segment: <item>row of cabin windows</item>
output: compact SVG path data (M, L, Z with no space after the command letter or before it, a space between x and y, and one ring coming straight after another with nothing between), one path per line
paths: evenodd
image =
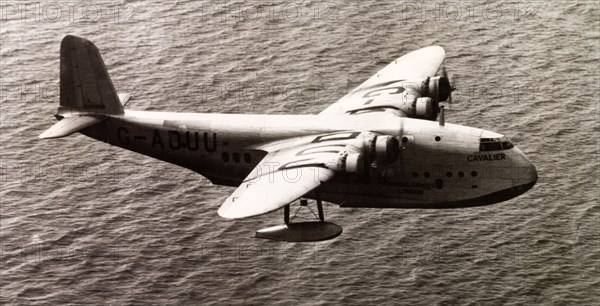
M458 177L463 178L465 175L466 174L462 171L459 171L458 173ZM453 172L448 171L447 173L446 171L446 177L450 178L453 176ZM423 175L426 178L428 178L432 175L428 172L424 172ZM472 171L471 174L472 177L476 177L478 175L477 171ZM413 172L412 175L415 179L416 178L420 175L416 172Z
M480 138L480 151L497 151L510 149L514 147L514 144L505 136L499 138ZM441 141L441 136L435 136L435 141L437 142ZM408 137L403 137L401 142L405 143L408 141Z
M436 179L435 182L434 180L436 189L443 189L443 180L441 179ZM466 174L462 171L458 171L458 177L463 178ZM446 177L451 178L453 175L453 173L449 171L447 172L446 173ZM473 171L470 173L472 177L476 177L478 175L477 171ZM423 175L426 178L428 178L432 175L428 172L424 172ZM413 172L412 175L415 179L416 178L420 175L416 172ZM478 185L472 185L472 188L478 188Z
M239 152L235 152L231 154L231 160L236 163L240 163L241 161L242 156ZM230 156L229 152L223 152L221 156L223 161L226 163L230 162ZM251 163L252 159L251 154L247 153L243 153L243 159L245 163Z

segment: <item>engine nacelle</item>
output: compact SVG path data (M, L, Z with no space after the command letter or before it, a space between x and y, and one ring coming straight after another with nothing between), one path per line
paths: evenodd
M397 138L392 136L377 136L375 140L374 147L375 159L370 163L374 163L377 165L382 164L386 164L395 162L398 158L400 153L400 144Z
M335 160L331 162L326 164L327 168L339 173L346 173L362 175L366 173L366 161L364 155L361 153L354 153L342 152Z
M332 157L328 161L324 161L323 165L329 169L339 173L351 174L364 178L372 174L371 168L375 168L395 162L399 157L401 149L399 138L388 135L371 135L366 141L360 152L344 151Z
M347 155L345 163L345 168L347 173L354 173L361 174L365 173L366 169L366 165L364 155L359 153L352 153Z
M421 90L421 95L424 97L431 97L434 102L446 101L449 97L452 90L450 83L448 78L443 76L437 76L435 77L431 77L426 80L423 84Z
M437 114L437 108L435 102L433 102L432 98L428 97L421 97L416 99L415 104L415 115L419 117L424 118L430 119L431 118L435 118Z
M429 77L423 80L415 81L407 81L403 83L403 87L407 90L403 97L404 99L398 108L409 117L431 120L436 120L439 110L439 102L446 101L450 96L452 88L447 77L441 76L437 76L433 77Z

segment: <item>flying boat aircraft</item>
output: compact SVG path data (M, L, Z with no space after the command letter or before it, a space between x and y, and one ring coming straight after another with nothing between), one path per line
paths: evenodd
M457 208L486 205L511 199L529 190L537 181L536 167L505 135L482 129L446 123L444 105L450 101L453 88L444 69L438 74L446 53L440 46L427 47L409 53L395 60L317 115L281 115L160 112L125 110L123 106L131 99L130 95L116 92L97 46L85 39L69 35L62 40L60 52L60 105L55 116L59 121L39 136L43 139L64 137L78 132L94 139L190 169L209 179L213 184L237 187L217 211L220 216L227 219L247 218L283 209L284 224L257 231L256 237L287 241L315 241L331 239L341 234L341 227L324 219L323 200L343 207L394 208ZM300 199L300 207L308 206L308 199L316 200L317 222L291 222L290 204Z

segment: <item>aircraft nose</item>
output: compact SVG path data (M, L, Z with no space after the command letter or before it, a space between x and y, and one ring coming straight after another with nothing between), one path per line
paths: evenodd
M526 185L528 190L535 185L538 179L538 175L536 167L527 157L524 153L519 150L521 156L520 167L519 165L520 171L519 172L520 180Z
M538 175L537 170L534 164L530 162L528 167L526 171L527 171L526 177L527 177L532 186L536 183L538 179Z

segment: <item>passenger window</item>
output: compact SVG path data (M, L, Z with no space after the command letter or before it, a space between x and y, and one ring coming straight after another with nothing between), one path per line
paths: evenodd
M229 162L229 153L227 152L223 152L222 155L222 160L227 163Z
M251 155L248 153L244 153L244 162L247 163L251 163L252 159L251 161Z
M240 153L236 153L238 152L232 154L232 158L235 163L239 163L240 161Z

